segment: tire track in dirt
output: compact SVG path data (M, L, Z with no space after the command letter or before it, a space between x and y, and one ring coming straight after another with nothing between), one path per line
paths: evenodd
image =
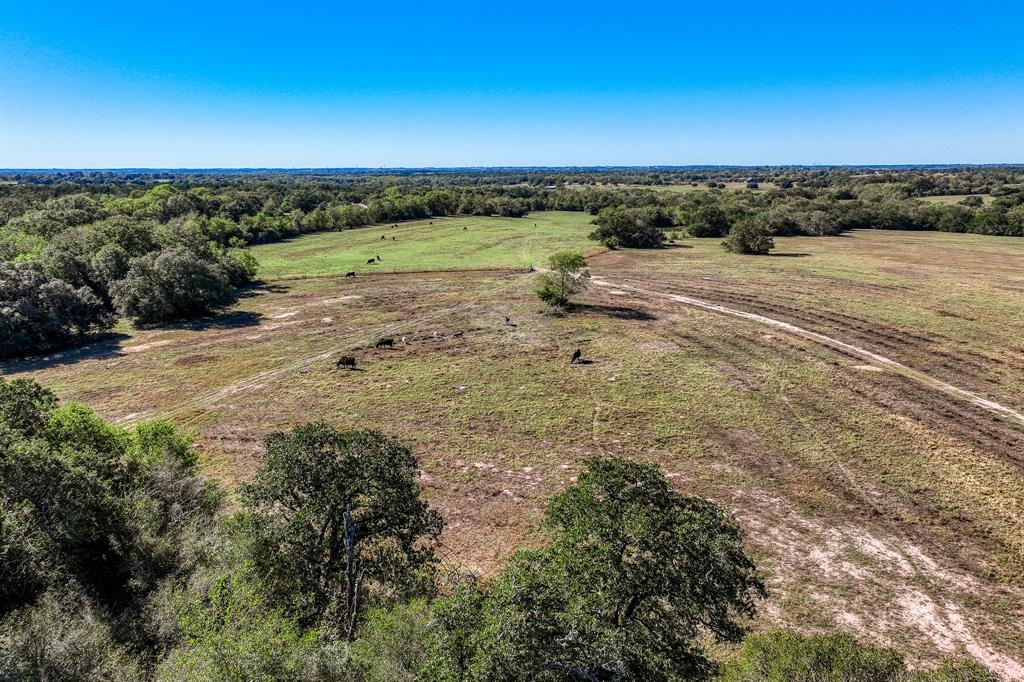
M1024 414L1011 408L967 390L955 386L872 351L796 325L759 314L739 310L715 303L687 296L651 290L613 282L600 277L595 277L591 280L595 285L630 291L644 295L665 298L687 305L751 321L815 341L829 347L851 353L871 363L881 366L945 394L959 398L1024 426Z

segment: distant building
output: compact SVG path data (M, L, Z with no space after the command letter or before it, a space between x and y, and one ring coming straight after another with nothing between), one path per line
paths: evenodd
M545 189L552 190L557 188L557 185L555 184L549 184L545 186Z

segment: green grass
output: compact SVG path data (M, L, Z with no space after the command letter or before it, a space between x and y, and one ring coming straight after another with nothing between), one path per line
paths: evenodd
M307 235L288 241L254 247L253 253L260 263L260 276L267 280L308 276L374 272L495 268L524 269L541 264L547 256L558 250L573 249L590 254L602 249L586 237L593 229L590 215L579 212L535 212L523 218L477 217L440 218L364 228ZM379 256L383 259L377 264L367 266L367 260Z

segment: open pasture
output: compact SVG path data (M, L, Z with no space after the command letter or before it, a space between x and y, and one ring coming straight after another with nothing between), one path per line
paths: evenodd
M305 235L291 240L254 247L253 252L261 264L261 276L267 279L321 275L355 273L450 269L527 269L532 265L539 265L552 252L563 249L575 249L590 253L602 250L586 237L593 229L590 215L577 212L536 212L521 218L499 218L472 216L413 221L403 223ZM371 265L367 263L370 258L378 261Z
M86 402L104 416L125 421L163 413L196 430L206 472L233 483L247 478L257 463L264 434L312 419L378 429L409 441L420 460L424 489L446 518L445 558L485 571L498 567L516 544L532 541L546 499L570 482L586 457L615 453L658 463L680 490L717 500L736 512L772 590L761 617L806 629L834 627L900 646L922 662L961 650L1005 672L1023 671L1024 567L1024 425L867 360L770 326L673 300L684 296L783 321L875 353L1011 408L1024 412L1024 241L981 236L863 231L837 238L779 238L775 257L741 257L724 253L716 240L687 240L664 250L603 252L590 259L596 281L567 316L546 315L533 295L537 277L492 240L503 219L454 219L445 221L324 234L260 248L266 271L282 279L250 290L233 310L204 322L142 331L121 327L119 335L81 350L5 366L5 374L34 377L67 399ZM508 271L384 273L345 279L349 257L389 234L407 235L409 269L463 268L469 252L476 267L509 267ZM585 245L586 216L555 215L514 220L547 225L532 262L560 246ZM358 358L356 370L334 369L334 359L344 353ZM395 349L374 349L379 337L394 337ZM568 364L576 347L591 364ZM519 248L519 232L503 248ZM575 237L552 235L558 225Z

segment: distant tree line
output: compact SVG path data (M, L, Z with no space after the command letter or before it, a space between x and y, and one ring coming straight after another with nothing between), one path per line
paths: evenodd
M614 458L588 460L574 483L551 499L544 517L545 543L517 551L497 574L483 577L441 562L436 551L444 520L422 499L415 457L408 447L372 430L343 431L319 422L268 435L261 466L228 507L226 491L199 474L191 439L164 420L125 429L107 424L81 404L60 404L50 391L29 380L0 380L0 675L7 680L423 680L435 682L542 680L720 680L724 682L859 680L890 682L988 682L997 678L973 662L951 661L932 671L909 673L900 655L837 634L808 637L785 631L748 637L747 630L765 592L737 525L728 512L710 501L678 494L655 466ZM709 649L711 642L743 642L735 655Z

